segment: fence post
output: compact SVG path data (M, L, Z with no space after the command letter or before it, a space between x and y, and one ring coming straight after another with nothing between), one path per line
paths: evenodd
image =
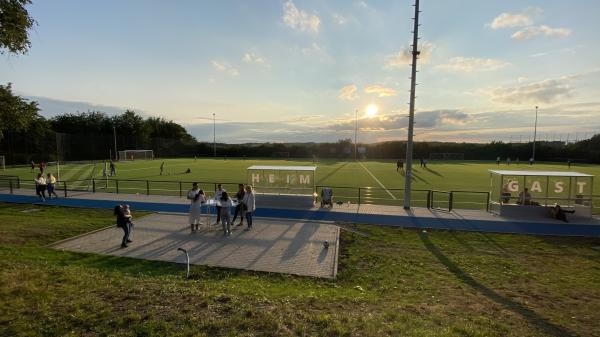
M362 204L361 203L361 187L359 187L358 190L358 205Z
M10 193L12 196L13 192L13 186L12 179L10 179L9 182Z
M146 183L147 195L150 195L150 189L149 180L146 180Z
M179 196L182 197L182 183L183 182L179 181Z
M118 179L115 180L116 193L119 194L119 188Z
M92 188L94 194L96 191L96 184L95 179L92 179Z
M452 211L453 205L453 191L450 191L449 198L449 211Z
M66 198L68 197L67 186L67 182L65 181L63 181L64 195L65 199Z
M431 196L432 192L431 190L428 190L427 197L427 209L431 209L431 207L432 199L431 201L432 195Z
M487 195L486 202L486 212L489 212L490 195L490 194L488 191L486 194Z

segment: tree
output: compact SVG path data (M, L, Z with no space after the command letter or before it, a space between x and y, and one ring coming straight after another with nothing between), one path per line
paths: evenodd
M22 131L26 130L32 122L39 118L38 113L39 109L36 102L30 102L12 93L11 83L4 85L0 85L0 141L4 137L4 133L9 130Z
M31 3L31 0L0 0L0 54L4 54L6 50L15 54L25 54L29 49L31 45L29 40L28 31L36 23L34 19L30 17L28 12L25 6Z

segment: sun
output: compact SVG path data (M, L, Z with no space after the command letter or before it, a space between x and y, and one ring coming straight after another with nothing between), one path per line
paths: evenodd
M366 113L367 117L372 118L377 114L378 110L378 109L377 105L373 104L369 104L366 108Z

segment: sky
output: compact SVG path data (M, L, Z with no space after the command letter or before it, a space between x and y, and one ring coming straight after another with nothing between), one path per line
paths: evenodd
M357 119L359 143L406 139L409 90L413 1L327 1L323 0L291 1L156 1L146 0L98 1L36 0L27 8L38 23L30 35L32 46L27 55L0 55L0 83L11 82L16 93L39 102L43 117L93 110L114 114L130 108L146 116L158 116L183 124L199 141L213 141L213 112L216 120L217 141L226 143L334 141L354 137ZM528 141L534 132L535 106L539 106L538 137L550 140L582 139L600 131L600 46L598 42L600 2L596 0L559 1L495 0L422 0L415 125L415 140L464 141ZM379 111L373 116L367 116L366 109L373 103Z

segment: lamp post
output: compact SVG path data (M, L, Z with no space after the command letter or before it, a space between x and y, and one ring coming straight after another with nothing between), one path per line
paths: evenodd
M411 84L409 112L409 118L406 153L406 168L405 181L404 200L403 205L404 209L410 209L411 199L412 166L414 121L415 97L416 82L417 62L418 56L420 52L418 50L418 39L419 17L419 0L415 0L415 9L413 34L412 55L411 78Z
M538 106L535 106L535 116L534 133L533 142L532 157L532 161L535 161L535 154L536 144L537 130L538 112Z
M355 109L355 128L354 147L354 152L355 162L357 159L357 141L358 123L358 109Z
M216 124L215 113L211 114L213 115L213 156L216 157Z
M116 127L113 123L113 129L114 143L115 161L118 160L117 144Z

